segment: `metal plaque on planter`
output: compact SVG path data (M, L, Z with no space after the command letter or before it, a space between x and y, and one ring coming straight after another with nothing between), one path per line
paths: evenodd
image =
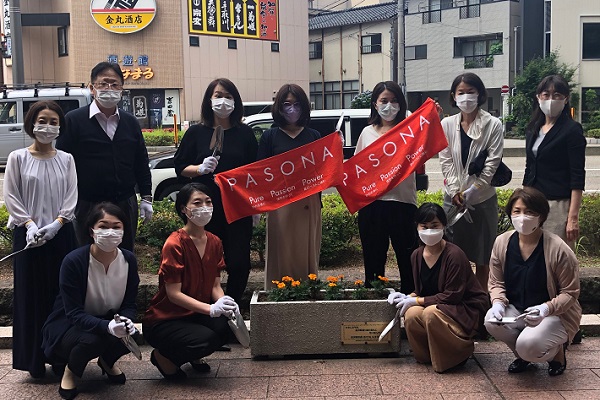
M388 323L386 322L345 322L341 324L341 341L343 345L354 345L358 344L362 345L367 344L376 344L391 343L391 334L386 335L382 341L379 341L379 336Z

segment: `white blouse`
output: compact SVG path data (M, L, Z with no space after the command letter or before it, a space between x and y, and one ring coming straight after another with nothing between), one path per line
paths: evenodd
M542 128L540 128L538 135L532 147L532 153L533 153L535 157L537 157L538 149L541 144L543 141L546 135L547 134L543 132Z
M97 260L90 254L86 295L85 300L84 309L88 314L96 316L104 316L111 310L119 310L124 299L127 283L129 267L127 261L119 248L117 256L109 266L108 270L106 271L103 264Z
M77 178L75 164L72 155L56 149L56 156L46 159L34 158L27 148L23 148L10 153L6 165L4 181L4 198L7 209L10 215L7 226L11 228L21 226L30 219L40 228L54 221L58 216L70 221L74 219L74 212L77 201Z

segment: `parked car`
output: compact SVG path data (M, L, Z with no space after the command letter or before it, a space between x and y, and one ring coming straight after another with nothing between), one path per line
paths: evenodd
M338 109L334 110L315 110L311 111L310 127L319 131L323 136L334 132L340 116L344 113L344 118L341 128L345 140L344 149L344 158L348 159L354 154L355 146L362 129L366 126L370 111L369 109ZM174 168L173 156L176 150L172 149L150 156L150 167L152 175L153 191L155 200L161 200L165 198L170 198L174 200L177 193L184 184L182 180L177 178ZM263 113L246 117L244 122L251 127L258 141L263 132L274 125L271 113ZM418 190L428 190L428 177L425 172L425 165L423 164L417 170L416 182Z
M248 102L243 102L243 107L244 111L243 113L244 117L246 117L257 114L264 113L270 113L274 101L250 101Z
M6 165L8 156L12 151L29 146L34 140L27 135L23 129L24 117L33 103L42 100L52 100L57 102L65 113L91 103L92 99L90 91L81 84L76 86L65 84L36 84L34 85L20 86L16 88L4 86L0 88L0 165Z

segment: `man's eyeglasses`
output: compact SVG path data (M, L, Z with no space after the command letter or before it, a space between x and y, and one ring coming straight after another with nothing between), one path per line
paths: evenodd
M104 90L108 89L121 90L123 89L123 85L119 83L118 83L97 82L92 84L94 88L98 89L99 90Z

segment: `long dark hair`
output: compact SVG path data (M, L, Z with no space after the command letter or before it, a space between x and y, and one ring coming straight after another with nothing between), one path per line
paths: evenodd
M554 92L564 95L567 99L565 106L561 114L557 119L557 123L564 121L566 119L572 119L570 112L570 90L568 82L561 75L548 75L539 84L536 89L536 97L534 101L533 112L529 123L526 128L527 133L533 135L537 135L541 126L545 124L545 114L541 111L537 97L538 95L547 90L554 89Z
M374 88L371 97L371 101L370 105L371 111L368 121L369 124L380 126L382 125L382 119L376 107L376 103L379 96L386 90L388 90L394 94L400 106L400 110L393 121L394 124L397 124L405 119L407 108L407 103L400 87L396 82L390 81L386 81L384 82L379 82Z
M301 114L296 124L298 127L304 127L308 125L310 121L310 103L304 90L298 84L288 83L290 84L285 84L280 88L275 97L274 103L272 107L272 114L275 124L281 127L284 127L289 124L283 115L283 104L286 100L288 94L292 94L300 105L301 110Z
M242 123L243 113L243 105L241 97L237 88L230 79L223 78L219 78L212 81L207 88L204 95L201 107L201 118L204 125L212 128L214 124L214 112L212 108L212 103L211 98L213 94L214 90L217 85L221 85L225 90L231 94L234 100L234 109L230 115L229 118L230 123L234 126L238 126Z

